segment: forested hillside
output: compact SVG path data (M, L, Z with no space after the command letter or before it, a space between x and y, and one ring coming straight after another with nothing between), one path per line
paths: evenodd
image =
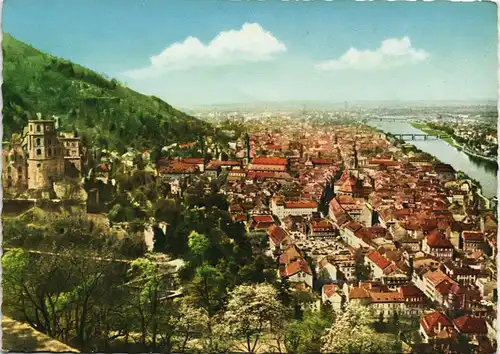
M17 40L6 33L3 38L4 69L3 74L3 110L4 140L9 139L12 133L21 132L27 121L37 112L50 116L54 115L59 116L64 129L78 129L85 145L89 146L97 144L103 147L115 148L122 151L129 147L153 147L174 142L184 142L196 140L198 136L203 135L211 128L208 124L177 110L157 97L143 95L125 87L116 80L110 80L92 71L74 63L44 53Z

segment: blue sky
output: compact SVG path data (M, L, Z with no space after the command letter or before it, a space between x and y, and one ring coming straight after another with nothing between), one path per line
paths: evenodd
M51 54L66 58L126 83L130 87L146 94L154 94L175 105L186 106L196 104L299 100L347 101L366 100L462 100L495 99L497 92L497 43L496 8L493 3L409 2L394 3L390 2L313 1L305 2L270 0L265 1L185 0L4 0L3 30L17 38Z

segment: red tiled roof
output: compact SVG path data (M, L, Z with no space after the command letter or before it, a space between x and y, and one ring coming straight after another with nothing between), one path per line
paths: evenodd
M240 213L238 214L234 214L233 219L233 220L237 222L244 221L247 219L246 215L244 213Z
M369 253L367 257L376 265L382 270L386 268L390 265L391 265L391 262L382 256L380 254L378 251L373 251Z
M184 158L181 160L183 163L190 164L203 164L204 162L204 158Z
M425 296L423 292L418 288L414 285L404 285L400 287L400 292L404 298L415 297L423 297Z
M465 315L460 317L453 320L453 323L457 329L460 333L473 334L487 334L487 329L486 322L484 318L472 317L468 315Z
M454 285L454 283L450 282L450 281L446 279L441 282L435 287L436 291L437 291L442 295L446 295L450 293L450 291Z
M301 271L310 275L312 275L312 273L311 269L309 265L303 258L300 258L287 264L284 270L285 271L280 272L282 277L287 276L292 276L297 273L301 272Z
M335 284L325 284L323 287L323 292L328 298L334 295L337 291L337 285Z
M187 143L181 144L178 146L181 148L191 147L197 144L195 143L197 142L191 142Z
M369 160L368 164L371 165L378 165L393 166L397 166L401 164L397 161L385 159L371 159L373 160Z
M228 161L217 161L213 160L209 163L216 164L224 166L241 166L241 161L230 160Z
M402 296L399 292L395 291L387 292L377 292L371 291L370 294L371 302L379 303L396 302L403 302L404 300Z
M369 294L368 290L362 287L353 287L349 292L349 299L366 299L370 298L370 294Z
M354 233L361 228L362 228L362 225L354 221L351 221L344 225L344 227L348 229Z
M229 206L229 211L232 212L239 212L243 211L243 209L241 205L239 204L233 204Z
M302 202L286 202L284 203L284 207L288 209L296 209L307 208L314 209L318 206L316 202L312 201L304 201Z
M174 174L181 173L194 173L198 171L200 171L199 170L198 166L192 164L188 164L180 162L175 161L170 164L171 165L165 166L159 166L158 168L158 172L162 174L170 174L170 173Z
M259 165L277 165L286 166L288 162L289 161L285 158L275 157L257 157L252 160L252 164Z
M281 244L286 237L287 236L284 230L280 227L276 225L273 225L268 229L267 233L269 237L275 245L277 245Z
M253 217L252 215L252 220L256 222L274 222L274 220L272 216L270 215L254 215Z
M427 244L431 247L440 248L453 248L453 246L451 242L447 239L445 235L441 233L438 229L434 229L428 236L427 234L426 240Z
M444 327L452 327L452 324L446 316L439 312L433 312L428 314L421 318L420 322L424 330L427 334L427 335L432 336L434 335L434 329L438 324L439 323Z
M482 232L478 231L463 231L462 236L465 242L466 241L471 241L480 242L484 242L484 235Z

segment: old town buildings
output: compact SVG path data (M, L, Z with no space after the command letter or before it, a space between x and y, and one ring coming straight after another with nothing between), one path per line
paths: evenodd
M79 177L81 169L81 153L80 138L74 133L64 133L56 129L55 119L42 119L38 114L38 119L30 120L23 136L15 135L8 144L4 144L2 182L5 190L14 189L18 191L29 190L39 190L52 188L53 183L59 180L64 176Z

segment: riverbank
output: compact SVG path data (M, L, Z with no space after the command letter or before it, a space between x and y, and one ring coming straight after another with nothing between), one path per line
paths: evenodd
M485 156L471 151L464 146L460 144L451 136L447 133L443 131L431 128L425 123L421 123L411 122L410 124L415 128L420 130L429 135L435 136L442 135L447 135L447 137L441 138L450 145L460 150L469 155L482 159L486 161L494 162L496 163L498 159Z
M497 165L492 162L467 154L461 149L455 147L442 139L432 139L422 140L420 139L411 141L399 142L401 144L405 143L413 146L419 150L432 156L438 161L451 165L457 171L461 171L472 179L478 182L478 186L481 190L481 193L487 198L491 198L497 195ZM397 141L395 138L390 138L390 135L407 134L421 134L423 131L408 122L385 122L373 121L368 124L378 131L384 133L388 140Z
M460 149L465 153L471 156L473 156L482 159L486 161L495 162L493 163L498 163L497 159L484 156L473 152L469 150L465 147L459 144L453 139L455 141L456 145L456 147Z
M442 135L446 135L446 137L441 138L442 140L446 142L450 145L456 148L458 147L455 140L447 133L443 131L434 129L429 127L427 124L421 123L411 122L410 124L415 128L420 130L429 135L436 136Z

